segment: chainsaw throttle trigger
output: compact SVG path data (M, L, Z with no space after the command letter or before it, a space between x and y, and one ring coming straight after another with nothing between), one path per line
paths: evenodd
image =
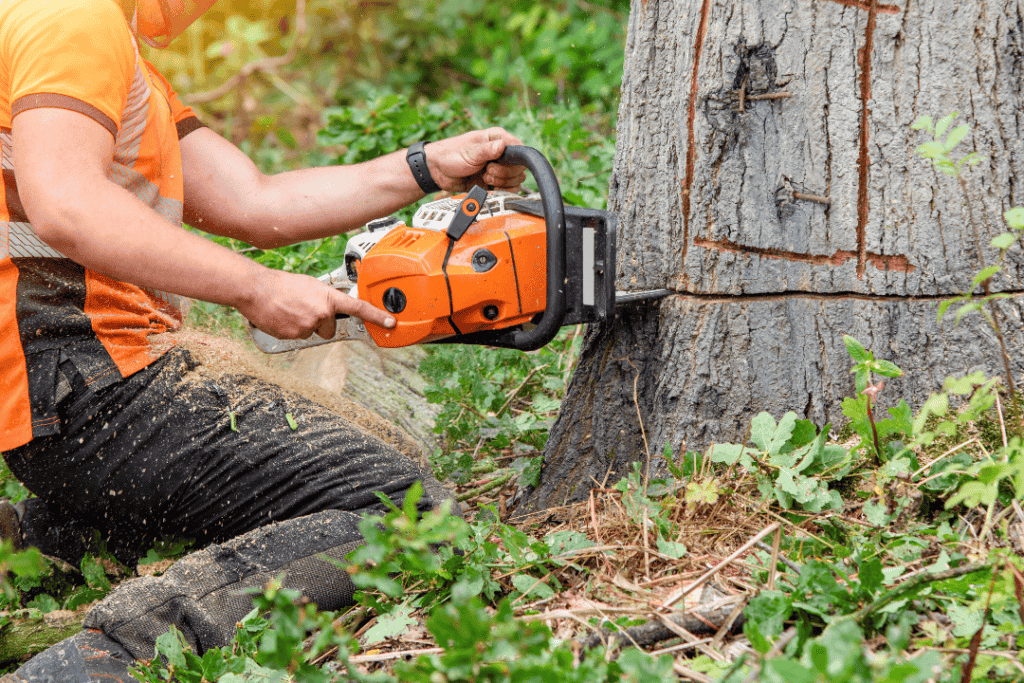
M446 233L452 241L457 241L461 238L476 219L482 208L487 196L486 190L478 185L474 185L462 202L447 228Z

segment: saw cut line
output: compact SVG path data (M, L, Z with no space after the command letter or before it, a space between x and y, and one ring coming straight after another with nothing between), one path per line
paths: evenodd
M703 248L724 252L752 255L762 257L820 265L839 266L852 259L858 259L858 274L860 274L860 258L863 257L865 263L870 263L880 271L911 273L916 270L916 266L910 264L907 256L877 254L865 251L854 252L839 250L831 256L800 253L769 248L752 247L735 243L728 240L714 241L696 237L694 244Z
M940 302L959 295L961 293L926 295L884 295L849 292L818 293L812 292L792 291L758 294L716 294L675 291L672 296L701 304L736 303L767 301L778 301L790 299L803 299L829 301L844 300L854 300L878 302L898 302L902 301L927 303ZM1024 290L1007 290L1000 293L1012 298L1024 296Z
M863 10L871 10L871 4L869 0L862 1L860 0L827 0L838 4ZM880 4L876 6L878 12L888 14L898 14L901 8L895 5L884 5Z
M692 185L695 173L696 145L694 128L696 117L696 104L699 88L698 80L700 63L710 14L710 0L703 0L700 22L695 40L693 69L691 79L690 96L687 115L687 142L685 176L682 201L684 228L682 262L685 264L689 242L689 229Z

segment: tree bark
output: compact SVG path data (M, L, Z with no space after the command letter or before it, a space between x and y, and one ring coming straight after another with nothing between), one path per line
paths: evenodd
M741 441L755 413L795 411L820 425L843 423L840 402L854 391L842 335L849 334L905 371L884 390L891 404L901 397L916 406L950 376L981 369L1002 376L1003 360L994 333L977 313L954 326L952 313L938 324L937 302L968 290L975 273L998 260L990 238L1006 230L1001 214L1024 199L1024 0L677 0L637 0L631 8L615 161L608 205L619 217L618 288L626 291L667 287L677 293L658 304L621 312L615 323L591 331L545 453L541 484L519 509L532 510L581 499L594 484L620 479L628 463L661 454L663 448L705 450L711 443ZM972 130L961 148L982 153L985 161L965 175L968 193L913 151L929 137L909 127L921 114L937 118L956 110ZM998 304L1014 382L1022 375L1024 250L1016 246L990 288L1015 295Z

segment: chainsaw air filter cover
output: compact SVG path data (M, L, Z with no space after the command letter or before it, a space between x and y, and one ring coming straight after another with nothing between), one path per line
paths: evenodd
M404 297L404 307L394 314L398 323L393 330L368 324L367 329L376 344L383 347L398 347L525 324L544 309L546 264L545 227L543 218L505 209L504 202L517 196L503 193L489 198L484 204L477 219L460 239L452 241L445 231L458 210L463 197L449 198L423 205L414 217L412 226L399 226L388 233L363 256L359 269L358 289L359 297L382 309L394 308L397 289Z
M358 297L393 313L398 325L390 330L367 323L367 329L377 346L394 347L437 341L509 346L507 330L527 330L545 309L547 268L546 229L540 200L497 191L486 199L476 220L459 240L450 240L445 231L458 212L465 194L423 205L413 218L412 226L397 225L363 254L359 268ZM566 253L565 276L566 306L562 325L601 321L614 314L614 269L615 223L612 213L566 206ZM404 296L402 309L395 312L398 291Z

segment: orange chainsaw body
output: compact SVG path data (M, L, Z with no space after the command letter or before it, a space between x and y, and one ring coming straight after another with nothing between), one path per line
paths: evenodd
M389 329L367 323L367 331L378 346L393 348L440 340L448 337L502 329L527 323L544 310L546 299L546 234L544 218L520 213L488 217L480 216L459 240L452 242L442 230L402 226L388 233L362 259L358 266L358 296L378 308L391 311L397 322L396 328Z

